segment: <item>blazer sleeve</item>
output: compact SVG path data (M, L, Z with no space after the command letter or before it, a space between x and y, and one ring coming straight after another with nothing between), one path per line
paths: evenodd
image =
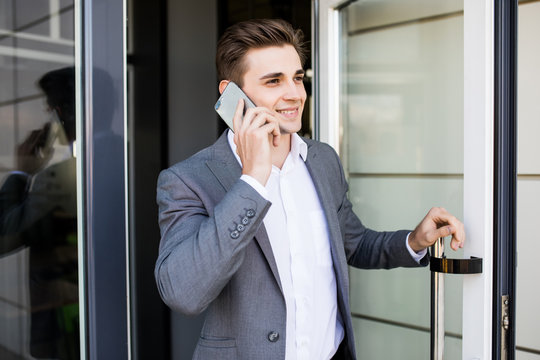
M261 224L270 204L250 186L242 180L238 180L216 206L209 205L202 192L200 184L189 184L170 168L161 173L158 180L157 197L159 208L159 222L161 233L160 249L155 269L155 277L161 297L171 308L186 314L200 314L217 297L243 262L246 247L250 243Z

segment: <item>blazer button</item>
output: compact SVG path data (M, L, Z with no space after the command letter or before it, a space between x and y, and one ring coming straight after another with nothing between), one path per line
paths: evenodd
M274 331L273 331L268 334L268 339L270 342L274 342L278 341L279 337L279 333Z
M237 231L241 232L245 230L245 226L242 224L238 224L236 228Z
M248 209L246 212L246 216L249 218L253 218L255 215L255 210L251 209Z
M248 225L250 221L248 217L243 217L241 221L242 224L244 225Z
M235 230L230 233L231 238L236 239L238 238L240 234L239 231Z

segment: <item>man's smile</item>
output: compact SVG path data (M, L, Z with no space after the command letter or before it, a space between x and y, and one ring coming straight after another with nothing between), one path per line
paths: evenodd
M297 107L291 107L280 109L276 109L275 111L280 114L287 118L293 118L297 116L299 112L299 106L295 106Z

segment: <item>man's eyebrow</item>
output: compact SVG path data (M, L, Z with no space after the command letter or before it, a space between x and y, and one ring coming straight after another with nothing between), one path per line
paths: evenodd
M269 73L264 75L260 77L260 80L271 78L278 78L283 76L284 74L281 72L277 72L273 73Z
M274 73L269 73L264 75L260 77L260 81L261 80L272 78L278 78L283 76L285 74L282 72L276 72ZM295 72L295 75L304 75L305 73L306 72L302 69L300 69Z

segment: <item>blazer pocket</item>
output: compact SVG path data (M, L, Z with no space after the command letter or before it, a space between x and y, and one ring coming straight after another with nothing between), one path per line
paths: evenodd
M214 337L210 338L206 337L200 337L193 356L193 359L200 360L221 359L225 360L232 359L230 360L237 359L238 357L236 342L235 338L224 338Z

